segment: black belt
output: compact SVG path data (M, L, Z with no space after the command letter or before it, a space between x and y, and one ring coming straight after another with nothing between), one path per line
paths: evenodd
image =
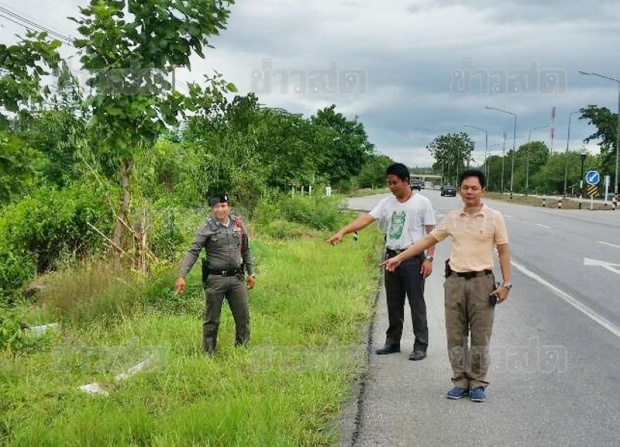
M229 276L236 276L243 275L244 273L243 269L227 270L219 270L209 269L209 274L212 275L217 275L226 277Z
M407 248L403 249L395 249L397 250L391 249L386 249L386 254L389 256L387 257L392 257L397 255L407 250ZM420 254L419 254L414 257L419 257L422 255Z
M463 277L466 279L470 279L476 277L488 275L492 274L492 270L488 269L481 271L458 272L452 272L452 274L457 276L459 277Z

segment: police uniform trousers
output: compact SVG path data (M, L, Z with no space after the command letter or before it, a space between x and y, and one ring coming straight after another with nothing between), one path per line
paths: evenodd
M444 285L445 293L445 318L448 354L453 372L452 381L455 387L467 389L479 387L485 388L489 383L487 376L490 360L489 347L494 317L494 307L489 300L489 293L494 290L495 279L492 273L470 278L460 277L453 273L446 278ZM471 335L471 344L467 343Z
M203 345L205 352L210 353L215 351L220 320L221 311L223 300L226 299L231 310L235 324L235 345L242 345L248 343L250 338L250 320L248 302L248 293L244 278L236 276L223 276L210 274L205 285L205 316L203 324Z
M415 338L414 350L426 352L428 344L428 331L424 291L425 279L420 272L423 256L416 256L402 262L393 272L385 270L385 283L389 325L386 334L386 345L400 345L403 330L405 297L407 296L411 312L413 329Z

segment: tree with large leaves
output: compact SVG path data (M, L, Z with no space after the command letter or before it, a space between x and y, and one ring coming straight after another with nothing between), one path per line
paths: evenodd
M33 109L40 106L50 93L49 86L42 86L42 79L53 72L58 66L60 60L57 50L60 45L58 41L49 41L46 33L30 32L15 45L0 44L0 127L3 131L0 135L0 203L6 202L17 194L23 192L34 176L34 164L37 154L23 140L8 131L12 120L26 117Z
M40 33L28 32L26 38L22 38L18 43L8 46L0 43L0 115L6 123L7 113L18 114L28 111L31 105L43 103L50 92L49 86L42 86L42 79L53 72L59 65L60 57L57 51L61 44L56 40L49 40L46 33Z
M209 39L224 29L232 0L91 0L89 6L80 9L81 17L71 19L79 25L78 30L82 37L73 42L81 54L80 62L90 74L87 84L93 89L89 102L92 112L91 126L99 138L98 151L102 156L116 165L122 192L114 235L114 243L122 245L123 222L127 222L131 201L131 183L137 155L140 151L150 150L162 133L175 126L186 111L206 107L226 90L232 90L234 86L227 84L218 76L206 79L206 88L195 84L189 85L189 99L175 90L169 81L173 71L180 67L190 67L190 57L193 53L204 59L204 48L209 46Z

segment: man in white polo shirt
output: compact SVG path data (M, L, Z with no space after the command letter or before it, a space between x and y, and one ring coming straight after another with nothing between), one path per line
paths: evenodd
M459 185L464 207L450 212L436 229L403 252L383 263L387 270L394 270L405 260L451 236L453 240L449 261L446 268L445 295L445 318L449 359L453 370L452 380L454 388L445 395L450 399L458 399L470 395L472 402L484 402L486 397L485 390L489 383L487 373L490 361L489 347L494 317L494 305L506 300L512 287L511 282L510 257L506 227L502 214L481 202L486 186L486 177L478 170L468 170L461 174ZM496 246L504 284L496 288L493 272L494 261L493 251ZM467 341L471 335L471 346Z
M388 185L393 195L384 199L369 213L361 216L342 229L329 239L329 243L336 244L347 234L360 230L376 220L386 234L386 258L395 256L434 229L435 223L434 212L430 200L411 189L409 169L403 164L396 163L389 166L386 171ZM425 359L428 345L428 329L424 296L425 278L431 274L434 248L430 248L425 256L423 252L409 259L393 271L386 271L385 277L386 299L388 311L389 326L386 332L385 346L376 351L377 355L382 355L400 352L400 343L403 329L405 296L409 302L415 339L413 349L409 357L410 361Z

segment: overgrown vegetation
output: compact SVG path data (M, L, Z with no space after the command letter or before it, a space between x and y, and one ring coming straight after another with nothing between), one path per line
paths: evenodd
M387 162L388 158L376 155L362 123L339 112L334 104L327 104L311 116L262 106L254 93L233 96L237 89L216 73L184 86L173 84L171 76L176 69L189 66L190 56L205 57L204 50L225 28L233 1L157 0L157 8L147 8L139 2L93 0L73 14L80 37L71 42L80 52L80 71L87 75L85 90L59 55L60 42L43 33L30 33L13 45L1 45L0 70L0 227L4 237L0 243L0 301L9 302L37 275L54 269L59 259L72 256L83 258L94 254L112 256L145 274L160 262L170 262L186 228L178 228L179 215L205 206L207 195L225 190L234 198L237 211L250 220L258 204L267 197L312 185L317 192L325 186L350 187L359 182L376 183L377 171L372 169L373 161ZM313 219L317 225L323 221L312 214L324 211L282 202L286 224L273 224L281 234L300 232L284 226ZM332 228L333 221L317 228Z
M80 37L71 42L80 52L80 70L88 76L85 90L59 55L60 42L43 33L30 33L13 45L0 44L0 373L0 445L329 445L337 436L330 426L360 365L353 348L358 345L360 324L371 316L370 300L377 283L377 234L334 250L324 240L351 215L340 210L339 197L324 197L325 186L342 189L382 184L388 157L376 155L362 123L341 114L333 104L326 104L311 116L263 106L253 93L233 96L237 89L216 73L184 86L170 80L175 69L188 66L191 56L205 57L203 51L225 27L233 1L158 0L154 3L93 0L74 14ZM219 356L208 360L201 355L200 336L204 299L198 268L192 272L184 298L172 293L180 256L206 216L206 196L224 191L233 198L233 207L248 223L258 270L258 284L251 294L253 341L248 348L234 349L231 315L223 315ZM148 362L147 370L124 382L115 378L143 360ZM97 381L109 395L87 395L77 387Z
M145 279L103 261L82 261L50 275L36 305L19 305L20 316L12 315L12 325L40 323L42 319L61 323L57 334L39 340L32 350L16 345L0 351L0 412L4 414L0 440L3 445L87 444L92 445L331 445L338 437L332 424L349 392L349 384L362 365L355 349L361 341L360 325L372 315L371 299L378 284L379 233L370 231L356 244L349 238L336 249L325 242L329 233L300 222L292 224L305 231L299 238L289 234L287 241L265 232L257 211L258 222L252 224L252 245L258 268L257 287L251 292L252 340L250 347L234 348L234 324L229 311L223 313L218 356L207 360L201 355L200 334L204 301L199 269L193 269L184 298L171 293L177 266L167 267ZM121 383L113 378L145 359L150 362L146 370ZM291 201L305 207L309 222L318 223L310 211L317 201L307 198L281 199L285 211ZM338 212L333 199L326 221L318 226L340 225L351 217ZM110 395L88 395L78 390L78 386L97 381ZM187 223L202 219L200 215L185 215ZM285 222L283 213L278 213L276 221Z

